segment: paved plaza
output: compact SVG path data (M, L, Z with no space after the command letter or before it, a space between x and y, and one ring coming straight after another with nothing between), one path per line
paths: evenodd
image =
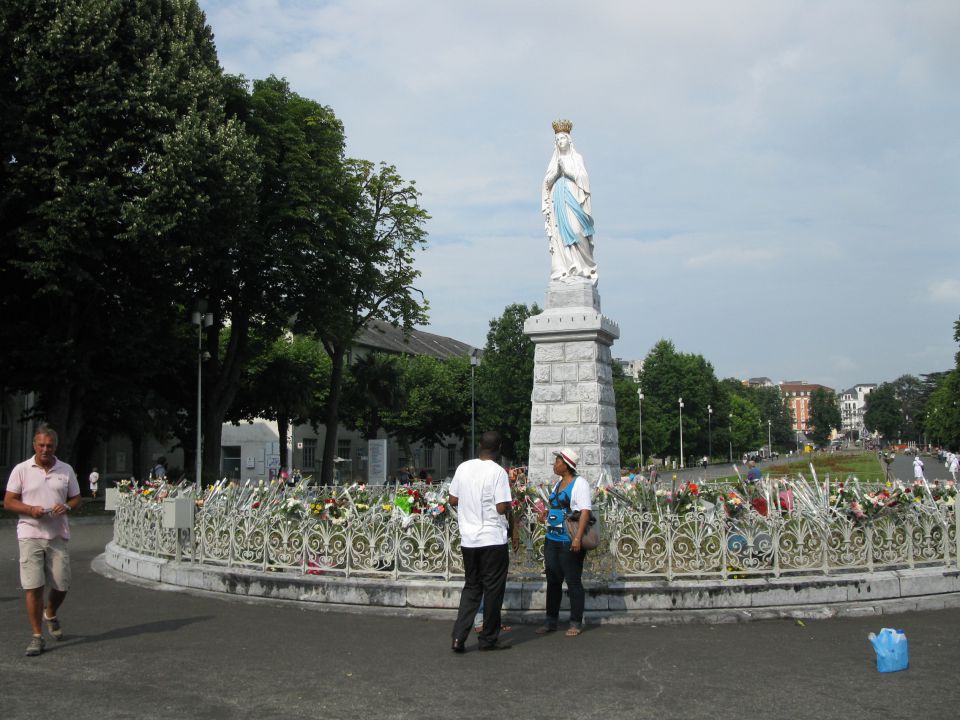
M531 625L513 628L513 650L480 654L472 640L465 656L449 652L451 621L326 612L294 606L164 590L114 581L92 571L91 564L112 536L109 523L74 524L74 587L61 613L66 637L60 644L48 639L47 652L39 658L23 657L29 635L17 573L15 529L11 521L0 524L0 676L3 718L409 718L555 718L562 715L592 718L956 718L960 701L955 675L960 662L960 612L954 610L797 623L790 620L718 625L589 625L581 637L536 636ZM904 629L910 641L911 669L902 673L879 675L866 635L884 624Z

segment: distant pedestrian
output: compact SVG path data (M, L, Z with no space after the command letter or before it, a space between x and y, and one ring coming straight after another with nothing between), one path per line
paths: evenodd
M157 463L151 472L156 480L165 480L167 472L166 463L166 459L163 455L157 458Z
M92 497L96 498L98 492L99 474L96 467L94 467L88 477L88 480Z
M49 633L58 640L62 639L62 629L57 614L69 588L71 576L67 545L70 535L67 513L81 503L79 486L73 468L56 458L57 433L46 425L38 427L33 439L34 456L16 466L11 473L4 497L4 509L21 515L17 527L20 563L20 582L26 594L27 612L33 635L26 649L26 656L39 656L45 647L41 626L44 622ZM45 584L50 586L48 600L44 607Z
M958 470L960 470L960 459L956 453L951 452L948 457L947 468L951 475L953 480L956 482Z
M510 649L511 645L500 639L502 606L509 564L508 537L511 533L511 514L512 498L507 473L497 462L500 454L501 438L498 432L489 431L480 436L479 457L459 464L449 488L449 504L457 509L465 579L460 598L458 615L452 631L452 651L462 654L479 606L483 603L483 622L478 641L480 650ZM519 550L519 537L513 537L514 551Z
M760 481L762 475L761 470L757 466L755 460L751 460L748 462L747 483L753 485Z
M914 474L915 480L925 480L924 473L924 465L918 453L914 458L913 464Z

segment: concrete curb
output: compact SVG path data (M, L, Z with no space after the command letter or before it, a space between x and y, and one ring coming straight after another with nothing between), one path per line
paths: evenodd
M862 616L960 607L960 571L940 567L828 576L804 576L735 580L655 580L586 585L588 621L613 624L648 623L725 623L778 618L817 618ZM456 614L462 582L456 581L300 575L292 573L266 572L172 561L134 553L111 542L91 566L100 575L157 589L213 594L250 601L295 603L305 608L342 612L372 612L385 615L452 619ZM508 622L540 622L545 604L545 582L509 582L503 608Z

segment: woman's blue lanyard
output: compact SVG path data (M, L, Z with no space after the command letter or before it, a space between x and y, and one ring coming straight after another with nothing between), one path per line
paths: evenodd
M547 538L558 542L570 542L573 540L566 531L564 520L570 507L572 497L571 493L575 478L561 492L559 488L562 480L557 483L549 498L550 506L547 517Z

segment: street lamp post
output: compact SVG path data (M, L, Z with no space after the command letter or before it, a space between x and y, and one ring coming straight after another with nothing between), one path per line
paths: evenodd
M470 458L476 457L475 428L475 369L479 364L479 358L474 350L470 354L471 374L471 443Z
M682 410L684 406L683 402L682 397L678 398L679 408L680 439L680 468L683 469L684 467L683 434L682 419Z
M203 350L203 328L209 328L213 323L213 314L205 313L206 307L206 301L200 299L197 304L197 310L192 313L192 323L198 326L197 402L196 425L196 448L195 481L196 490L198 497L201 490L202 454L202 363L206 354Z
M641 469L644 465L643 443L642 432L642 401L644 397L642 389L638 388L638 398L639 420L640 448L640 463Z
M768 450L768 457L772 457L771 429L772 421L768 418L768 444L767 448Z
M728 431L729 453L729 461L732 465L732 412L728 416Z
M712 406L708 404L708 461L712 460Z

